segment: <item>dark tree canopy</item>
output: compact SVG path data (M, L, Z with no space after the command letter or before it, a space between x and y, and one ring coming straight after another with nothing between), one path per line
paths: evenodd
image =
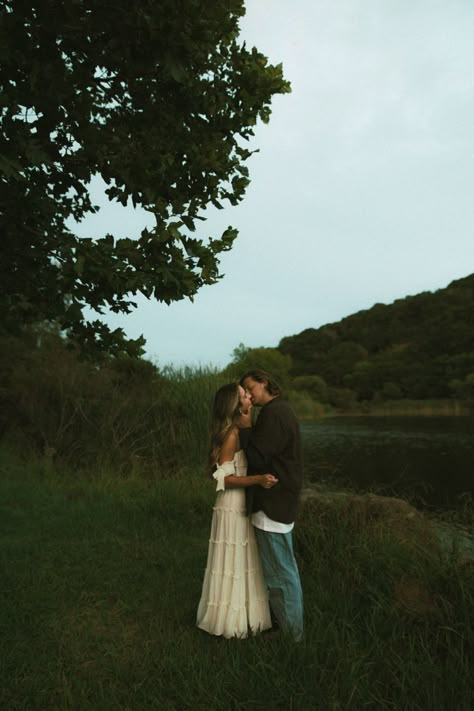
M338 322L315 329L308 329L296 335L283 338L278 347L281 353L292 357L291 375L307 378L318 375L332 388L348 388L358 400L370 400L379 396L385 399L404 397L419 399L452 397L453 393L471 402L474 382L474 273L432 293L426 292L400 299L388 305L376 304L370 309L353 314Z
M194 295L202 285L214 283L219 277L219 255L230 248L238 232L230 227L216 239L202 234L202 210L209 205L236 204L243 198L249 179L245 162L252 153L246 142L253 134L257 120L269 121L271 96L289 91L280 66L271 66L262 54L238 41L239 20L244 13L244 0L46 0L4 0L0 6L0 182L1 275L0 304L2 327L7 329L38 321L52 321L84 343L114 352L127 347L120 332L111 333L101 321L87 322L82 311L88 306L101 314L106 307L115 312L130 312L137 292L167 303ZM110 199L144 208L155 216L155 227L119 240L110 235L81 239L70 230L71 218L78 221L94 211L88 188L92 176L102 176Z

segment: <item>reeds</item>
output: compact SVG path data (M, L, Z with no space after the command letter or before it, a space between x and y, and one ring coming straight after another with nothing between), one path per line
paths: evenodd
M3 374L9 387L0 388L1 411L0 424L4 441L13 449L27 457L44 455L58 471L71 470L82 476L94 471L108 471L116 476L126 476L133 472L151 479L181 475L191 469L205 469L208 441L209 413L215 391L224 381L217 369L210 367L165 368L161 371L149 361L123 357L94 364L83 360L77 352L68 350L60 340L53 338L42 343L41 349L22 349L17 360L8 361L8 373Z

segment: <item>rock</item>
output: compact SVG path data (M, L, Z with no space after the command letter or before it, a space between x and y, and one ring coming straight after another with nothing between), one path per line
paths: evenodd
M337 515L342 516L357 528L361 527L368 528L381 534L390 533L398 541L413 547L430 547L436 543L437 538L433 523L412 505L402 499L371 494L355 494L350 492L323 490L316 486L312 486L304 489L302 493L302 516L307 517L316 517L322 522Z
M438 615L440 611L424 582L414 577L405 577L395 582L394 587L395 598L398 605L413 613L421 615L430 614Z

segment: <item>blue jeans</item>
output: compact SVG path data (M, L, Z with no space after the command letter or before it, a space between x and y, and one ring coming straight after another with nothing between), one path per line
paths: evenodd
M293 550L292 533L278 533L265 531L255 527L255 532L259 550L265 582L268 589L270 606L282 632L289 634L297 643L303 639L303 596L299 573Z

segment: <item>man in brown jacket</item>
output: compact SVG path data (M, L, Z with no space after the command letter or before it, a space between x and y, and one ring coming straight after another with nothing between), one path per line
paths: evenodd
M249 474L272 473L278 480L278 484L269 489L250 486L247 490L247 507L257 538L265 581L268 588L271 609L282 631L292 636L295 641L301 641L303 636L303 598L299 573L293 550L292 534L302 486L303 470L299 426L294 414L286 401L281 398L281 388L271 375L262 370L257 369L244 373L239 383L249 392L252 404L262 408L255 424L252 428L250 413L242 416L240 426L240 438L247 457Z

